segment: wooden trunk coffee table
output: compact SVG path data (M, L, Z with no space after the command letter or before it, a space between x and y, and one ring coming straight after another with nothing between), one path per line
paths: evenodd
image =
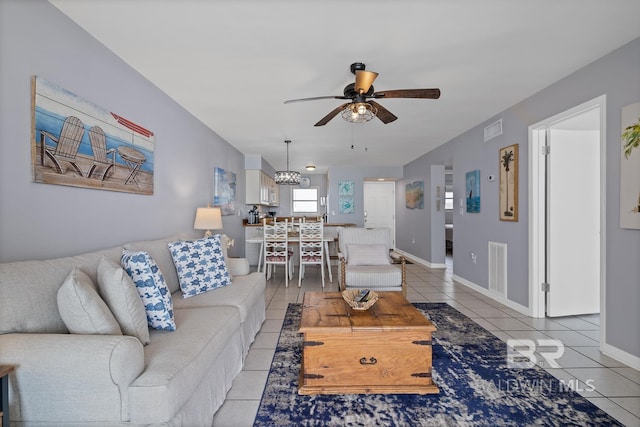
M432 379L432 354L431 339L436 327L398 292L378 292L379 299L368 311L353 310L343 299L340 292L306 292L304 298L300 330L304 335L299 394L387 393L392 394L432 394L440 392Z

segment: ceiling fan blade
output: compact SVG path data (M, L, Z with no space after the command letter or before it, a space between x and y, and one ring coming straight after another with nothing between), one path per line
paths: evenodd
M343 96L324 96L316 97L304 98L298 99L288 100L284 102L285 104L299 102L305 101L309 101L325 99L352 99L341 95Z
M392 90L375 92L373 95L374 98L415 98L438 99L440 96L440 90L436 88L431 89L410 89Z
M378 73L369 71L361 70L357 70L355 73L356 77L354 90L359 93L366 94L369 90L372 84L378 75Z
M348 105L351 103L346 103L339 106L333 110L314 125L315 126L322 126L326 124L338 114Z
M377 110L376 116L385 124L387 124L396 120L397 120L397 116L396 116L380 104L374 101L370 100L369 99L368 103L374 106Z

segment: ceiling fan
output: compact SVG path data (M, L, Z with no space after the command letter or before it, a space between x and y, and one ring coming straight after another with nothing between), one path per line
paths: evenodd
M350 70L355 76L355 83L348 84L343 91L343 95L335 96L324 96L289 100L285 101L285 104L303 101L326 99L347 99L351 101L337 107L315 124L314 126L323 126L341 112L344 119L351 122L366 122L377 116L385 125L394 121L398 118L384 107L372 99L397 98L439 99L440 95L440 90L436 88L430 89L405 89L381 91L375 92L372 84L378 75L376 72L366 71L364 63L357 62L350 65Z

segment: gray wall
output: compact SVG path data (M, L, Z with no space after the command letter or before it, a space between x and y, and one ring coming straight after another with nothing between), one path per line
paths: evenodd
M433 164L453 165L455 201L453 219L455 233L454 244L454 274L483 287L487 288L487 241L508 243L508 299L528 307L528 126L534 124L601 95L606 94L606 331L607 343L640 358L640 335L629 331L637 331L640 321L638 306L640 293L640 230L620 229L619 219L621 107L640 100L640 38L631 42L468 131L435 150L404 166L404 179L398 186L417 179L429 180L429 166ZM515 223L500 222L498 214L498 180L489 183L486 178L489 174L498 175L498 148L519 143L519 221ZM429 256L428 210L409 212L401 207L397 211L397 247L427 260ZM481 213L459 215L458 201L465 191L465 173L475 169L481 170ZM499 117L503 118L504 134L484 143L483 128ZM412 245L410 238L415 235L420 237L420 246ZM477 264L472 264L470 252L478 254Z
M46 1L1 0L0 8L0 262L63 256L119 244L130 240L157 238L178 232L195 232L192 228L196 208L213 202L213 170L217 166L237 173L238 201L244 202L244 156L191 115ZM154 194L150 196L32 183L30 137L31 98L30 79L32 75L38 75L99 106L122 115L155 132L155 161ZM244 234L239 216L224 216L224 231L235 239L236 245L231 251L231 255L244 254Z

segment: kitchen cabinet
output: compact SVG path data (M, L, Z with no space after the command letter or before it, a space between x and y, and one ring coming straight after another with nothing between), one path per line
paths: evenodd
M279 206L279 186L276 184L274 179L261 170L246 170L246 204L250 204L268 206Z

